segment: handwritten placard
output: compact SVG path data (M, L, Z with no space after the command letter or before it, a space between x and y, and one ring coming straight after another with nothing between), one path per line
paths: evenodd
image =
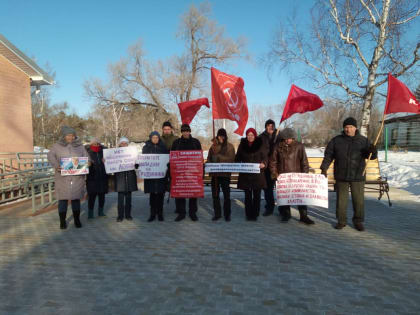
M277 205L308 205L317 206L325 208L328 208L328 181L323 174L290 173L285 173L278 176L276 183L276 187Z
M169 154L140 154L138 157L138 162L139 166L138 173L138 177L144 179L152 179L165 178L167 170L167 166L169 162Z
M138 154L137 148L133 146L129 146L125 147L106 149L103 150L103 154L105 161L105 169L107 174L121 172L125 171L134 170Z

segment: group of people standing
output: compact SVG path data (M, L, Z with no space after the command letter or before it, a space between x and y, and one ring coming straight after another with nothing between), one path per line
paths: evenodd
M261 193L263 189L265 200L265 211L262 216L272 215L275 208L274 193L275 181L281 173L309 173L309 165L304 145L298 141L296 132L289 127L277 132L274 121L270 119L265 122L265 131L259 135L253 127L246 130L246 137L242 138L236 153L234 147L229 141L226 129L220 128L209 149L207 163L258 163L261 173L239 173L237 188L245 192L245 216L248 221L256 221L260 213ZM98 216L105 216L104 209L105 195L108 191L108 176L105 171L103 152L104 147L97 139L93 139L89 145L83 146L74 129L66 126L62 128L61 138L51 149L48 154L49 161L55 170L55 186L58 202L58 209L60 220L60 228L65 229L68 199L71 203L75 226L80 229L80 201L84 196L86 187L88 195L88 218L93 219L95 201L98 196ZM349 186L351 190L354 210L353 223L357 230L364 231L364 178L365 158L377 159L377 150L367 139L359 134L356 120L350 116L343 122L343 132L330 141L325 151L325 156L321 166L322 174L326 175L330 165L334 160L334 172L337 196L336 213L338 222L335 228L340 229L346 226L346 212ZM167 154L171 151L202 150L200 141L191 136L191 127L187 124L181 125L181 137L174 136L171 122L165 122L162 127L162 136L156 131L151 132L142 150L142 154ZM118 194L118 212L117 221L132 220L131 211L131 193L138 190L136 170L115 173L115 190ZM214 215L212 220L216 221L222 218L222 210L220 190L223 194L223 216L228 223L231 219L230 173L210 173ZM150 214L148 221L164 220L163 214L164 196L170 186L169 167L165 178L144 180L144 192L149 194ZM89 175L85 176L61 176L60 159L75 157L89 157ZM186 218L187 198L175 198L176 214L175 222ZM188 198L188 213L191 221L197 221L197 198ZM311 225L315 222L309 218L307 205L298 206L301 223ZM288 222L291 217L290 206L278 206L282 222ZM118 140L118 147L128 146L129 141L125 136Z

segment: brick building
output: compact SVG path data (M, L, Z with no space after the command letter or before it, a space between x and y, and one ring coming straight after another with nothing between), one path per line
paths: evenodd
M49 76L29 58L18 49L3 36L0 33L0 152L33 152L33 135L32 124L31 101L31 85L38 89L42 85L49 85L53 83L53 79Z

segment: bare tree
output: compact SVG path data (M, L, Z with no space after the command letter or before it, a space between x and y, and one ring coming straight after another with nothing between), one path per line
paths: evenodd
M351 104L362 106L362 116L361 133L367 135L371 116L372 102L377 88L386 82L388 71L397 77L407 73L416 71L414 66L420 59L419 51L420 43L412 40L404 40L407 29L420 14L419 1L415 0L331 0L325 1L317 0L311 11L312 20L309 26L301 28L296 24L297 18L290 19L287 26L281 24L274 37L270 51L265 59L269 66L279 65L281 69L293 70L295 74L299 72L296 64L304 65L304 73L300 72L301 76L311 79L319 89L327 86L338 87L349 97Z
M209 70L211 66L216 66L224 63L234 58L244 57L245 42L244 38L235 39L227 37L224 32L224 28L220 26L214 21L210 19L211 8L208 2L201 4L198 8L192 4L189 9L182 17L178 33L178 37L184 41L186 48L185 54L177 59L177 69L183 72L177 72L183 79L182 83L183 89L179 91L179 102L189 101L195 89L200 89L202 86L202 80L201 76L205 70Z

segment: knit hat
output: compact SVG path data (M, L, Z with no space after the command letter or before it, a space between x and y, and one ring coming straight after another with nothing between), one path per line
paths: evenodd
M217 137L220 136L225 137L223 138L227 139L227 133L225 129L224 128L220 128L217 132Z
M279 135L280 139L286 140L287 139L296 139L297 137L297 135L295 131L291 128L286 128L282 130Z
M128 138L124 137L121 137L118 142L118 146L119 145L123 142L126 142L128 145L129 141Z
M158 136L159 140L160 139L160 135L159 132L155 131L152 131L149 136L150 141L151 140L153 136Z
M265 129L268 125L272 124L275 129L275 123L272 119L268 119L265 123Z
M190 128L189 124L182 124L181 128L181 132L187 131L191 132L191 128Z
M246 131L246 137L249 133L253 133L253 134L255 138L257 137L257 133L255 129L253 128L248 128Z
M74 128L67 126L62 126L61 131L61 135L64 137L69 134L74 134L72 135L76 136L76 132Z
M357 128L357 123L356 119L352 117L349 117L345 119L343 123L343 128L348 125L351 125Z
M162 128L167 127L173 128L172 127L172 126L170 122L171 121L165 121L162 126Z

